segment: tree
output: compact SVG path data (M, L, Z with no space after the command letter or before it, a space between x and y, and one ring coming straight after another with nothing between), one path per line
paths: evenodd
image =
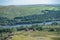
M55 31L57 30L53 28L52 28L48 31L52 31L50 32Z
M58 23L56 22L54 22L50 25L58 25Z
M27 25L25 28L25 31L29 31L29 27Z
M38 32L39 31L42 31L43 30L42 26L40 27L41 26L37 27Z
M16 34L17 30L16 27L14 27L11 29L14 34Z
M36 31L38 26L37 24L33 25L30 27L34 30L32 31Z
M1 33L0 36L1 36L1 40L4 40L4 33Z

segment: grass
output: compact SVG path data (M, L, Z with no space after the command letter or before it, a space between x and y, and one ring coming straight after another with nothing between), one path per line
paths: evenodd
M51 39L56 40L60 40L60 37L54 37Z
M26 31L28 32L22 31L24 32L19 32L18 34L13 36L12 40L60 40L60 34L59 36L55 33L57 32L49 32L37 31Z
M14 18L15 17L24 16L36 14L42 14L42 12L40 11L45 10L60 10L60 7L50 6L30 6L32 7L26 6L27 7L23 6L22 7L20 6L3 6L1 7L0 8L0 17L2 14L2 17Z

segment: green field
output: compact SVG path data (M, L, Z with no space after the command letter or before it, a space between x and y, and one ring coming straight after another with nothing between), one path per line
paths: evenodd
M0 17L2 14L2 17L6 17L11 18L23 16L36 14L44 14L40 11L45 10L60 10L60 7L59 6L55 6L47 5L48 6L44 5L35 5L33 6L29 5L27 6L0 6Z
M23 5L23 6L19 6L19 5L11 5L11 6L0 6L0 25L1 27L0 27L0 40L60 40L60 23L59 22L60 22L60 5L27 5L25 6ZM16 27L13 27L14 26L16 25L24 24L24 25L27 24L26 26L23 26L23 25L18 27L16 26ZM50 24L47 23L47 25L45 25L45 22L53 22ZM42 25L38 25L38 23L43 23ZM28 24L31 24L31 26L28 25ZM8 28L12 26L12 28ZM56 21L59 21L59 22ZM8 27L6 28L6 27ZM35 23L36 23L36 24ZM34 25L35 24L35 25ZM4 26L4 27L3 27ZM2 28L3 27L3 28ZM13 34L12 34L13 33Z
M40 31L42 32L38 31L31 31L25 32L23 31L18 34L13 36L12 40L60 40L60 35L59 35L55 32L46 32Z
M7 30L7 29L3 29L2 30L0 29L0 31L2 34L0 34L1 39L3 39L3 40L60 40L60 25L41 25L41 26L32 26L32 29L29 30L26 30L27 29L27 27L22 28L22 27L18 27L18 28L11 28ZM19 30L19 28L23 30ZM39 29L35 29L35 28L39 28ZM29 28L28 28L29 29ZM3 31L3 32L2 31ZM11 34L12 33L12 34ZM7 38L6 37L7 37ZM5 39L6 38L6 39Z
M28 30L30 31L23 31L25 30L16 32L17 33L13 36L12 36L11 40L60 40L60 31L50 31L44 29L46 28L50 29L53 28L60 28L60 26L43 26L43 29L45 30L40 31L36 30L37 31Z

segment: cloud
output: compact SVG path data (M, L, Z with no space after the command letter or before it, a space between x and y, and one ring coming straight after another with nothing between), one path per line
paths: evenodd
M11 2L10 0L11 4L17 5L21 5L30 4L48 4L52 3L48 0L11 0Z
M60 0L0 0L0 5L23 5L34 4L60 4Z

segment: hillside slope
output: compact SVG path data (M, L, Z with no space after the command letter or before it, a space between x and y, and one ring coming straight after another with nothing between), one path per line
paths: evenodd
M16 5L18 6L0 6L0 25L3 26L11 25L24 24L37 23L39 23L40 21L40 23L45 21L49 21L60 20L60 6L54 5L32 5L20 6Z
M45 10L60 10L60 6L56 6L48 5L29 5L27 6L0 6L0 16L5 17L12 18L20 16L32 15L35 14L44 14L40 11Z

